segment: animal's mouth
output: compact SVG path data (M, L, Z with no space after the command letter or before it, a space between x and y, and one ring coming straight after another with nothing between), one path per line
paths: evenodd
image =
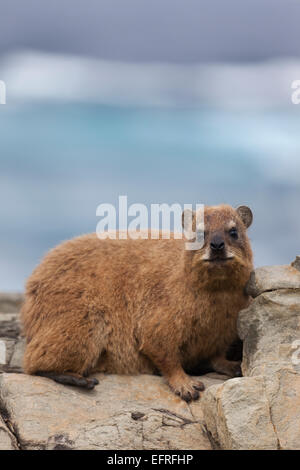
M225 263L233 259L234 257L232 256L230 257L218 257L210 258L204 261L211 263Z

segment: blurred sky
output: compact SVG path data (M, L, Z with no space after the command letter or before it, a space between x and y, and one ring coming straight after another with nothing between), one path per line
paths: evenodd
M93 56L105 59L128 61L198 62L219 61L254 61L282 57L299 57L300 53L300 4L299 0L125 0L8 0L0 2L0 54L22 48L37 49L46 51Z
M254 213L254 224L250 231L256 265L289 263L299 254L300 226L299 212L300 194L300 107L291 103L291 82L300 78L300 0L29 0L0 1L0 78L7 84L7 104L0 108L0 290L23 290L26 278L48 250L65 239L95 230L97 224L96 209L101 202L117 204L119 195L128 195L128 203L190 203L250 205Z

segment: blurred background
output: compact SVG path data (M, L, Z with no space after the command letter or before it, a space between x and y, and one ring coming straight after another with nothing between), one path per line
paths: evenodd
M97 222L96 207L101 203L117 204L119 195L128 195L128 203L190 203L250 205L256 218L250 232L257 265L290 263L299 254L300 222L300 105L291 104L292 82L300 78L300 4L299 0L140 0L11 0L0 4L0 77L7 85L7 104L0 107L0 290L23 290L25 279L47 251L64 239L95 230Z

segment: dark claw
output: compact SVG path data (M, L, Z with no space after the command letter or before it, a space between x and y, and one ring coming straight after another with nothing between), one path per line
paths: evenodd
M203 383L201 382L200 382L197 384L192 386L197 390L200 391L204 391L205 389L205 387Z
M99 383L98 379L94 378L88 378L87 380L86 378L86 383L85 388L90 389L88 390L92 390L95 386L99 384Z
M90 390L94 389L95 385L94 381L90 380L87 380L86 385L83 387L85 388L89 390Z
M242 377L242 372L240 364L237 364L234 369L234 377Z
M186 401L187 403L191 402L192 398L191 394L189 393L191 392L186 392L188 393L182 394L182 399Z

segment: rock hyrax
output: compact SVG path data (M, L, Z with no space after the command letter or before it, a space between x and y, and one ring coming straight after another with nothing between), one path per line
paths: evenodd
M201 381L186 374L184 370L192 368L201 360L209 360L216 371L234 376L239 372L239 364L225 359L225 353L228 347L237 337L236 326L238 312L249 304L249 299L243 290L252 270L252 252L246 231L252 221L252 211L245 206L235 209L227 205L205 207L205 243L201 249L194 251L185 250L185 239L154 239L101 240L94 234L84 235L63 243L49 252L27 281L25 302L22 309L22 317L27 343L24 361L25 373L49 377L61 383L93 388L99 381L87 376L95 372L123 374L161 373L173 391L187 401L199 398L199 391L205 389Z

